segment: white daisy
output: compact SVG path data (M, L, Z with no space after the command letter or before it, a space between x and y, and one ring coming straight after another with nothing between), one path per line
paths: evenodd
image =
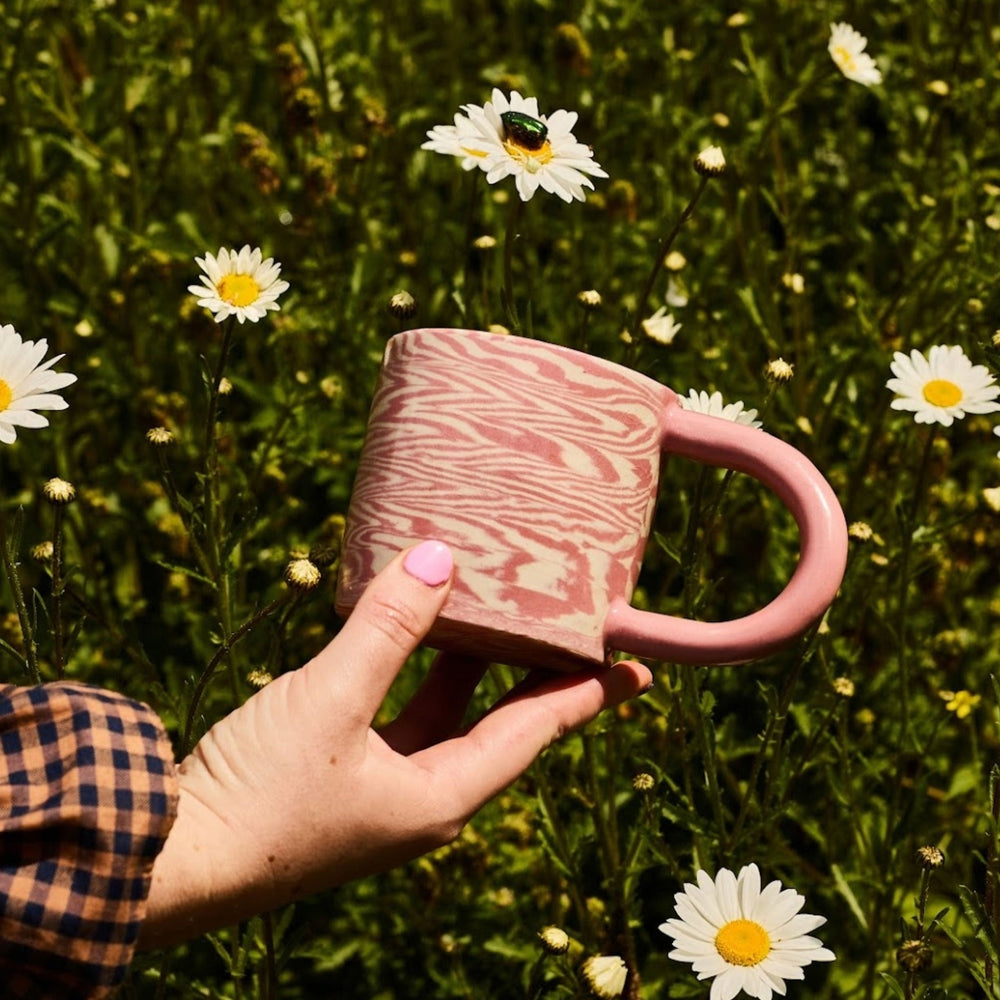
M460 158L462 168L468 171L482 166L484 159L484 154L478 150L467 150L463 147L459 129L459 123L464 123L468 132L468 120L466 116L456 112L455 119L456 125L438 125L427 132L428 141L424 142L419 148Z
M844 76L853 81L866 86L876 85L882 83L882 75L871 56L863 51L867 45L867 39L846 22L831 24L831 33L828 45L828 49L833 60Z
M824 917L799 913L805 898L791 889L782 889L780 881L772 881L762 891L759 868L754 864L743 867L737 878L729 869L721 869L714 880L704 871L697 872L697 886L686 883L683 891L675 895L677 917L669 919L658 928L673 939L674 948L668 957L691 964L699 980L714 977L709 1000L731 1000L741 991L760 1000L771 1000L773 994L785 995L785 980L804 979L803 967L815 961L832 961L836 957L809 933L826 922Z
M583 964L581 971L591 993L602 1000L614 1000L622 995L627 977L627 965L620 956L601 955L588 958Z
M890 366L895 377L887 380L886 387L898 394L891 404L893 409L913 411L916 423L938 423L948 426L968 413L987 413L1000 410L1000 403L995 401L1000 391L985 365L973 365L960 346L932 346L927 357L913 349L909 355L897 351Z
M584 187L594 189L588 176L606 178L607 174L594 159L591 148L578 142L571 132L578 119L577 113L559 109L549 116L540 114L536 98L525 98L514 90L508 99L499 89L493 89L491 100L482 106L467 104L455 115L454 124L437 126L427 132L428 140L420 148L461 158L461 166L467 170L477 166L487 174L490 185L513 175L522 201L528 201L540 187L567 202L585 200Z
M69 405L56 392L74 383L78 379L74 374L55 372L49 369L65 355L58 355L40 364L47 350L47 340L23 341L12 325L0 326L0 442L10 444L16 441L16 427L37 428L48 426L49 420L35 411L42 410L63 410Z
M220 248L217 257L207 252L204 258L194 258L205 274L200 277L202 284L189 286L188 290L198 298L198 304L210 310L216 322L220 322L233 314L241 324L248 319L255 323L265 316L267 311L280 309L276 299L290 286L287 281L279 280L281 265L274 262L273 258L262 259L262 251L247 244L239 251Z
M710 396L707 392L691 389L687 397L679 397L680 405L685 409L724 419L755 428L761 427L762 423L756 419L757 409L745 409L742 401L725 404L720 391L715 391Z
M659 308L652 316L642 321L642 329L649 338L663 345L670 345L683 325L675 322L672 315L668 313L665 306Z

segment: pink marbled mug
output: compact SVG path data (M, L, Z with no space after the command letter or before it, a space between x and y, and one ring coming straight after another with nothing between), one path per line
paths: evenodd
M607 663L613 651L692 664L745 662L769 654L795 639L826 610L841 584L848 541L843 513L828 483L802 453L761 430L684 409L671 389L622 366L559 346L516 337L452 329L421 329L398 334L388 342L350 505L336 600L338 613L348 615L368 583L402 548L433 537L449 544L457 561L453 588L427 644L515 665L570 670ZM773 490L793 513L801 533L801 558L786 588L765 607L745 617L725 622L703 622L636 610L630 604L657 499L661 455L671 454L747 472Z

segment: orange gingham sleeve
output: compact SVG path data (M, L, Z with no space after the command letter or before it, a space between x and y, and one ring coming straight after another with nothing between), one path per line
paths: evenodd
M132 959L148 893L152 867L177 813L177 779L170 742L158 717L149 707L109 691L77 683L56 683L30 687L0 686L0 992L4 998L98 998L111 996Z

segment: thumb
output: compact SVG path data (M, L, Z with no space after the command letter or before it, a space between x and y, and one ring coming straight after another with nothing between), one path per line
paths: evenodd
M311 661L300 671L311 689L317 681L327 696L333 693L339 710L348 711L370 724L399 670L428 633L450 592L454 563L451 551L442 541L427 540L400 554L369 584L339 634Z

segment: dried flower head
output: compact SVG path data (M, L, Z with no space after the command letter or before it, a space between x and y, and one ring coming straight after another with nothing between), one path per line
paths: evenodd
M315 589L320 583L322 575L318 567L308 558L303 557L291 560L286 567L284 577L289 586L304 591Z
M783 359L779 358L772 360L766 365L764 373L766 378L770 381L777 383L782 383L790 381L794 375L794 367Z
M67 505L76 499L76 490L73 484L54 476L43 485L42 491L46 500L53 505Z
M929 869L936 869L942 867L945 862L945 855L937 846L929 845L927 846L922 846L917 850L918 857L923 867Z
M579 292L577 296L577 302L585 311L593 311L599 308L602 303L602 298L599 292L594 289L590 289Z
M389 310L396 318L408 318L414 315L417 310L417 304L415 299L412 294L405 290L400 290L391 297L389 304Z
M158 446L164 446L168 445L174 441L174 435L167 427L157 426L149 429L146 434L146 440L152 444Z
M907 940L900 946L896 953L897 960L901 967L908 972L919 972L929 967L932 961L933 955L931 948L923 938Z
M32 558L40 562L46 562L52 560L54 553L54 544L50 539L37 544L30 550Z
M835 692L839 695L845 698L851 698L855 693L855 685L853 681L846 677L841 676L834 679L832 685Z
M861 521L855 521L850 524L848 528L848 533L849 537L861 542L866 542L872 539L874 533L872 528L868 523Z
M655 785L655 779L651 774L644 772L640 772L635 775L632 780L632 786L634 790L641 792L647 792L653 789Z
M261 669L252 669L246 676L247 681L254 687L261 688L272 682L273 677L268 671Z

